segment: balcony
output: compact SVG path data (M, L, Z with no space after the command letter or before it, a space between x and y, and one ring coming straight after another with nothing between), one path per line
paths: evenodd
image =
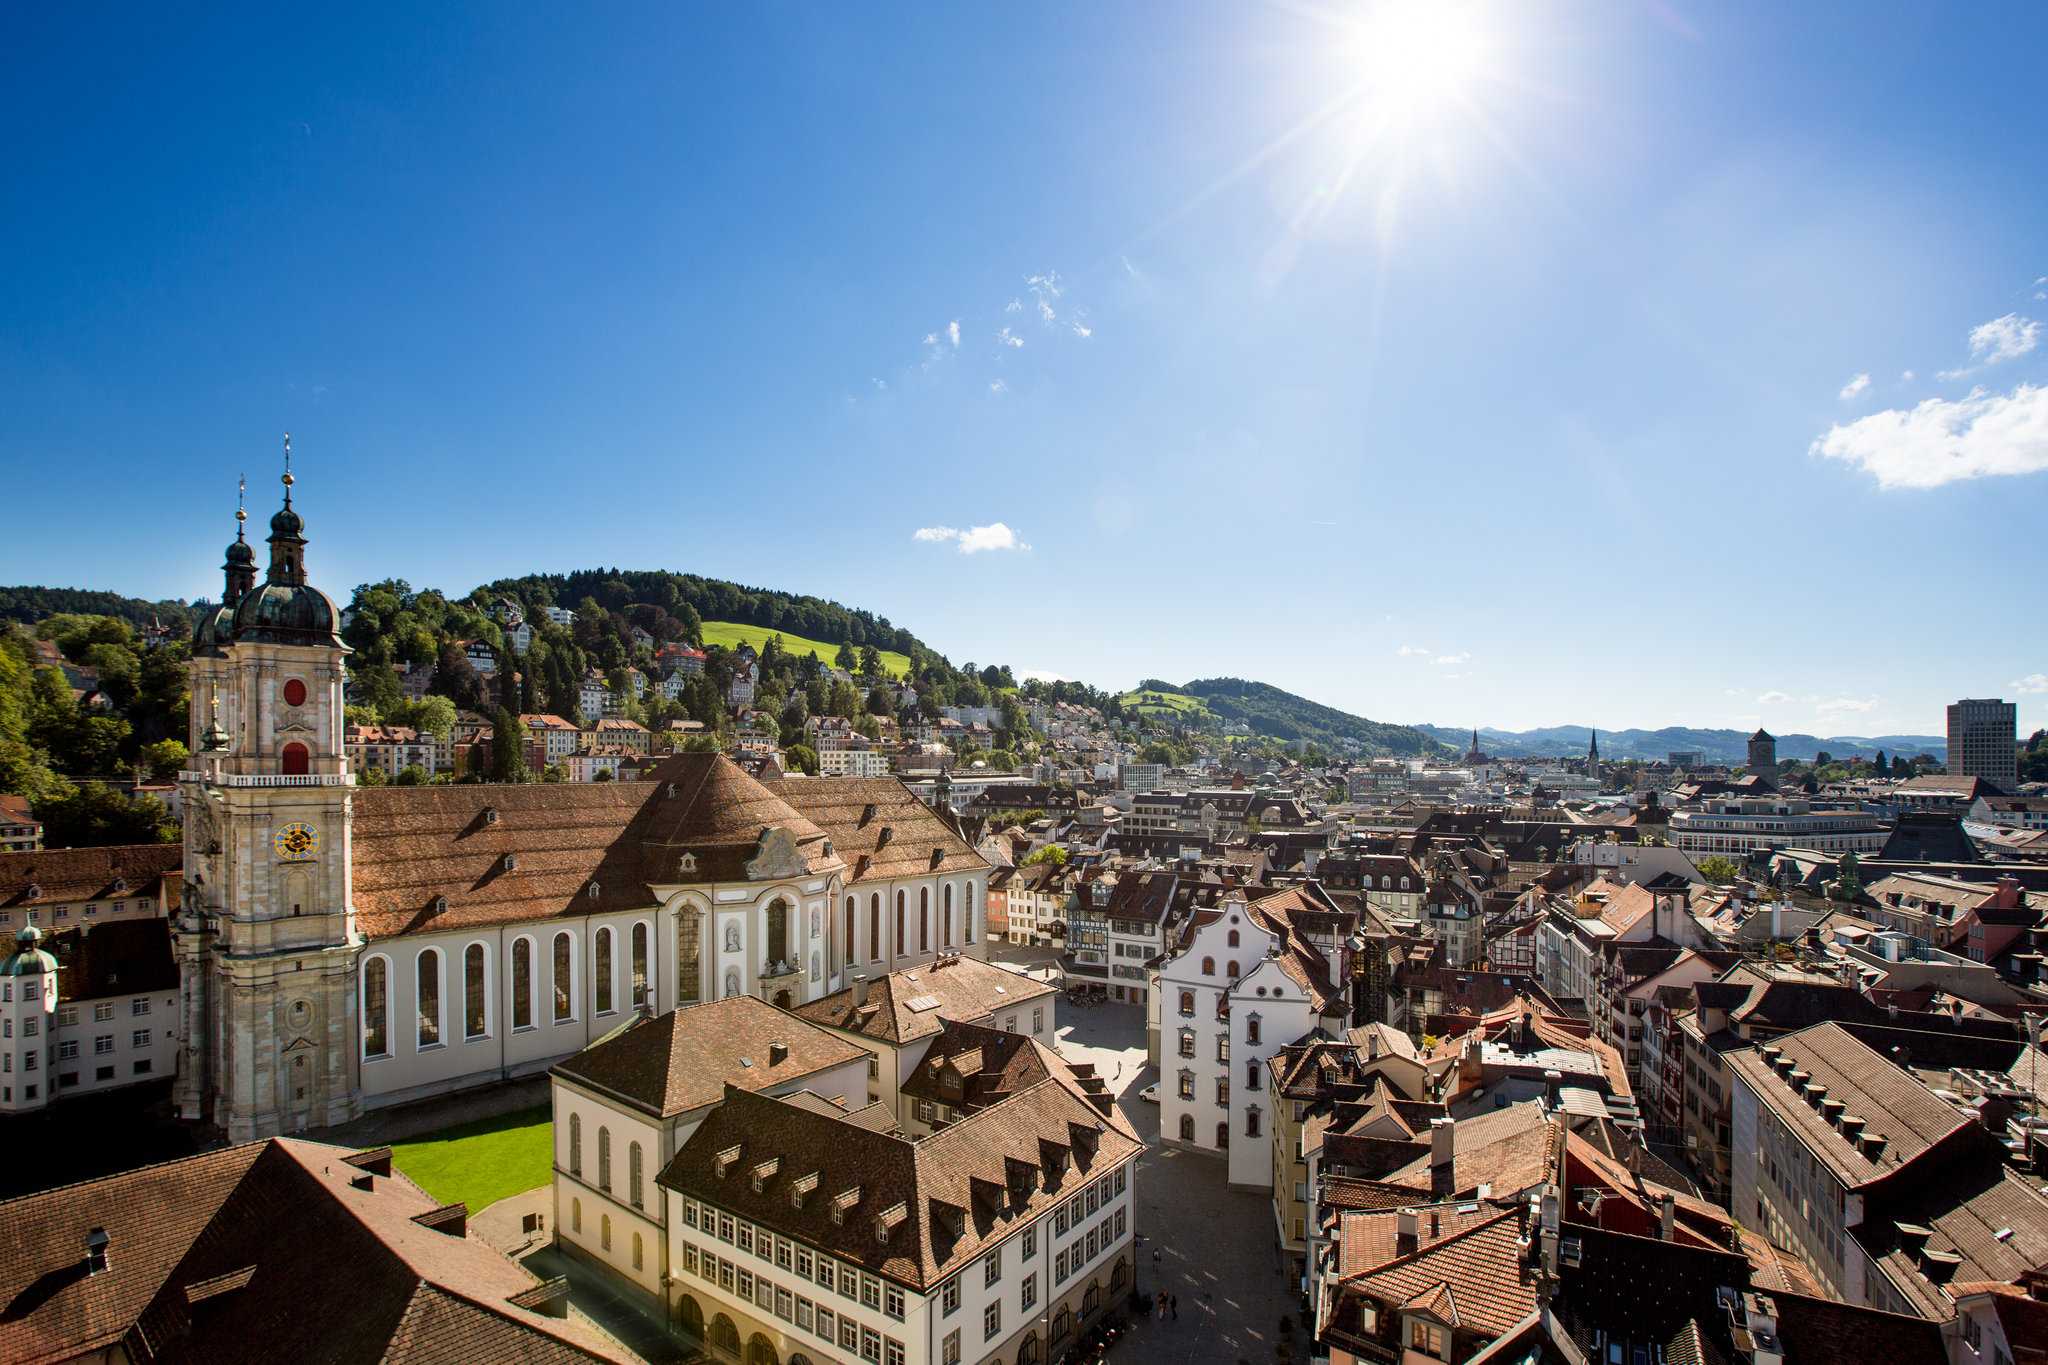
M215 778L203 772L186 770L179 773L179 780L232 788L343 787L355 785L354 773L350 772L334 774L223 774Z

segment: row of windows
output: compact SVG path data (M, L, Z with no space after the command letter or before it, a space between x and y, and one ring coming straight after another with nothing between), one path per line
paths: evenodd
M955 940L954 887L950 882L941 886L941 917L939 947L947 950L961 943L971 946L974 942L974 911L975 883L966 882L963 897L962 940ZM888 944L883 935L883 900L878 892L868 897L866 942L868 960L883 962ZM893 910L893 956L900 957L911 953L907 932L907 892L900 888L895 892ZM918 898L917 941L916 953L932 952L930 887L919 887ZM856 932L859 904L858 896L848 896L844 904L843 925L847 959L858 960L859 948ZM777 956L771 947L771 960Z
M443 950L428 946L415 955L414 1029L415 1051L441 1046L445 1040ZM363 1056L368 1060L392 1055L390 959L380 953L365 958L362 968ZM464 1041L491 1036L493 983L489 947L481 941L467 945L462 953L461 1026ZM555 1024L571 1022L576 1018L579 967L573 930L560 930L551 939L550 1015ZM536 1025L534 939L521 935L512 944L512 1027L516 1032ZM594 1009L599 1016L615 1012L614 931L605 925L594 932ZM651 999L651 925L640 921L631 928L629 998L634 1006Z
M1068 1247L1056 1253L1052 1284L1055 1290L1068 1280L1079 1274L1101 1254L1115 1248L1124 1236L1127 1225L1127 1210L1120 1208L1111 1216L1106 1216Z
M884 1312L893 1319L902 1320L905 1312L904 1292L900 1287L820 1253L715 1208L684 1199L684 1223L775 1266L874 1311Z
M834 1310L829 1306L781 1286L716 1253L711 1248L684 1243L682 1270L797 1327L864 1360L887 1365L903 1365L907 1354L903 1343ZM715 1333L713 1342L736 1355L738 1344L736 1330L729 1342L718 1341ZM729 1328L728 1319L719 1319Z
M145 900L110 902L106 907L109 913L120 913L130 911L150 913L155 911L155 903ZM71 907L67 905L60 905L53 908L52 921L61 923L69 920ZM28 925L37 925L41 923L42 910L27 910L23 922ZM100 907L95 902L84 905L81 913L83 918L94 918L98 916ZM0 911L0 928L9 927L13 922L12 911Z

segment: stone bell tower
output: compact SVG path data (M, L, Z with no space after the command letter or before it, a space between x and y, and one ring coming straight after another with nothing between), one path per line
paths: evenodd
M342 1122L358 1113L356 961L361 945L354 926L349 869L352 778L343 745L346 646L338 634L339 615L331 599L306 582L304 520L293 507L288 437L283 506L271 519L269 569L262 584L251 584L213 622L206 705L195 686L193 727L201 739L186 784L186 896L177 925L186 1032L177 1093L182 1117L210 1121L235 1142Z

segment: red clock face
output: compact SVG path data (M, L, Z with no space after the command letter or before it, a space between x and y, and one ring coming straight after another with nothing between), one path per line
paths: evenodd
M294 678L286 681L283 687L283 696L287 705L295 707L303 705L307 696L307 688L302 680Z

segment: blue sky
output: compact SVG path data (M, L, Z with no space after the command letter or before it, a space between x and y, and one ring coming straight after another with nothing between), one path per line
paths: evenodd
M14 474L0 578L190 596L215 591L239 472L268 513L282 431L292 431L315 576L335 594L384 575L461 591L498 574L603 564L676 568L831 597L885 613L952 657L1122 685L1144 676L1250 675L1379 719L1465 724L1729 725L1842 734L1940 731L1942 703L1961 695L2018 696L2023 728L2048 723L2048 535L2048 195L2039 71L2048 7L1656 3L1474 5L1426 22L1372 5L825 7L225 9L207 18L15 7L0 30L0 464Z

